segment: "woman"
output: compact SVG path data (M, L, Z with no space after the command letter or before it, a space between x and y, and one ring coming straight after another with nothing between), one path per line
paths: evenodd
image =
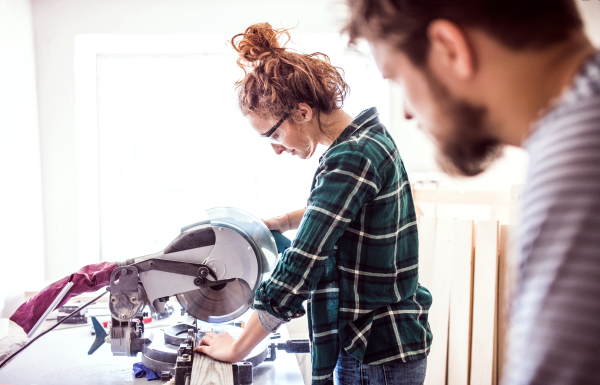
M197 350L222 361L235 362L242 360L259 342L285 322L305 314L302 302L310 298L309 325L312 343L313 384L332 383L334 368L339 383L356 385L368 379L369 383L422 384L432 337L427 320L432 295L418 283L418 244L416 220L410 187L403 164L394 142L379 120L373 107L353 118L341 109L349 88L336 68L331 65L327 56L319 53L308 55L288 51L277 41L282 36L290 38L288 30L275 30L267 23L254 25L232 39L232 44L239 54L238 65L245 70L245 77L237 83L240 108L258 135L270 140L277 155L286 152L304 159L311 158L318 143L328 147L315 174L306 208L264 221L270 229L284 231L298 228L297 235L278 263L270 279L262 283L256 292L253 313L240 338L236 340L227 333L207 333Z

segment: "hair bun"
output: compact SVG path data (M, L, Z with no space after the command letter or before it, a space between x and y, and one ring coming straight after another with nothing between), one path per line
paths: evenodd
M284 52L286 48L279 44L279 37L283 35L287 36L287 42L290 38L289 32L285 29L276 30L268 23L259 23L248 27L243 34L236 35L232 38L231 43L240 56L237 63L242 67L245 66L240 62L245 62L253 66L259 64L263 59L272 54ZM241 36L241 40L235 40Z

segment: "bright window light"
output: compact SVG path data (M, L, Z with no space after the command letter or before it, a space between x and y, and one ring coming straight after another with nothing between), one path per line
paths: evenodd
M243 71L236 65L234 53L127 53L121 48L118 54L105 53L97 56L96 104L97 108L98 219L100 260L121 260L160 251L177 235L181 227L204 219L204 210L217 206L230 206L242 209L260 218L273 216L304 207L322 148L309 161L286 155L276 156L268 142L261 140L239 111L234 83L243 76ZM343 109L354 116L371 105L378 107L385 125L389 123L389 90L369 56L348 52L339 37L313 35L303 39L309 43L293 46L302 52L327 51L327 47L337 44L337 50L330 53L332 63L343 68L352 93ZM78 151L81 157L90 156L84 151Z

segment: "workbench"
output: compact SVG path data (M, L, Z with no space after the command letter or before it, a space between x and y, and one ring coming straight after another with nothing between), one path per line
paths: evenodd
M90 331L90 325L85 326L59 329L50 332L36 341L0 370L0 384L23 385L44 385L49 384L72 385L101 385L148 384L146 377L135 379L132 368L134 363L141 362L141 353L136 357L122 357L112 355L109 344L104 344L92 355L86 355L94 339ZM264 362L254 369L254 385L273 385L277 384L296 385L305 385L295 355L277 350L277 359L272 362ZM146 333L165 326L161 324L153 326L149 323L146 328ZM282 326L280 330L281 340L286 340L288 335L286 328ZM159 380L155 380L149 384L158 385L165 383Z

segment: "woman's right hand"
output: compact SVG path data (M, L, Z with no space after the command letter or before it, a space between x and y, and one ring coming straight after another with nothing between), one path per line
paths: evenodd
M290 230L290 224L289 219L287 214L283 214L285 215L262 220L265 224L269 229L269 230L278 231L282 233L286 231Z

